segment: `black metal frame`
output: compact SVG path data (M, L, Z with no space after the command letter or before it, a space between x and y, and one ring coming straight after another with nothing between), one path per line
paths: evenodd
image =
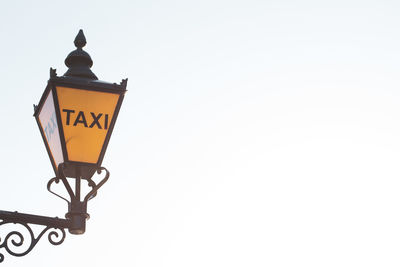
M75 177L74 171L76 166L84 166L81 175L86 178L90 178L94 173L96 168L100 167L102 162L112 133L120 110L125 92L126 94L127 79L123 79L120 84L113 83L113 84L95 80L89 80L84 78L68 77L63 76L57 77L56 70L51 68L50 71L50 78L47 86L37 106L35 106L34 117L35 117L48 153L54 171L57 176L57 166L52 156L50 148L47 142L43 128L39 120L39 115L50 91L53 93L53 99L55 107L56 116L63 155L64 161L67 165L66 173L72 177ZM119 95L116 107L115 108L114 113L109 125L108 131L103 144L97 163L95 164L83 162L71 161L68 158L68 154L66 146L65 137L63 131L61 115L59 108L57 92L56 87L59 86L82 90L103 92L106 93L118 94Z

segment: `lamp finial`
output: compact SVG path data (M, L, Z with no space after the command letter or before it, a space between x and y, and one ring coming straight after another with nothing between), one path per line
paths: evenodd
M93 66L93 62L90 56L87 52L82 49L86 44L86 39L82 29L80 29L74 41L74 43L77 49L73 51L69 54L65 60L65 64L69 69L63 76L69 76L76 77L85 78L93 80L98 80L97 76L89 69Z
M85 46L86 44L86 39L82 29L80 29L79 32L76 37L74 41L74 43L77 48L81 48Z

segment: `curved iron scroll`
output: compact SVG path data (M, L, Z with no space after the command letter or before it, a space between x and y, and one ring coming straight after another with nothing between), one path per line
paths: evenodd
M59 176L53 178L48 181L47 186L47 190L54 195L64 200L68 203L75 201L80 201L77 192L74 192L71 187L64 172L64 165L63 163L59 165ZM108 180L110 176L110 172L104 167L98 167L96 171L99 174L105 172L105 176L97 184L90 178L86 178L88 186L92 188L90 192L84 197L84 202L86 203L90 200L96 197L98 189L104 185ZM62 196L54 192L51 188L54 183L57 184L61 181L61 180L71 200L69 200Z
M55 182L57 184L58 184L60 179L57 177L53 177L55 178L50 179L47 184L47 190L52 194L64 200L68 203L70 203L69 200L68 200L62 196L56 193L52 190L51 189L52 184Z
M105 171L105 176L97 185L91 178L87 180L89 185L93 189L88 193L84 199L85 203L86 202L94 198L97 194L98 189L104 185L108 180L110 175L110 173L105 167L101 167L97 169L97 173L100 174L104 171Z
M36 238L31 227L27 223L19 222L11 222L4 220L0 222L0 226L7 224L16 224L21 225L27 230L28 236L28 242L25 243L26 239L24 238L24 234L19 231L10 231L2 240L0 236L0 249L5 249L8 254L19 257L24 256L30 252L36 245L42 236L48 231L48 241L53 245L58 245L62 244L65 238L66 234L64 228L58 228L50 226L46 226L39 234ZM29 245L23 252L18 252L15 250L24 245L24 243ZM4 254L0 252L0 263L4 261Z

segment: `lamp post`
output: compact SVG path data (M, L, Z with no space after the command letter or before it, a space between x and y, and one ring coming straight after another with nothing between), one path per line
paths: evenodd
M55 69L50 68L50 78L38 105L34 105L34 114L56 176L47 183L47 189L52 193L68 202L68 211L65 219L19 213L0 210L0 227L7 224L19 224L26 228L29 234L30 243L24 252L15 252L15 248L23 246L25 241L21 232L13 231L0 238L0 263L5 259L1 251L2 248L12 256L24 256L32 250L42 236L47 232L50 243L54 245L59 245L64 241L66 228L72 234L84 234L86 226L86 221L89 217L87 210L87 202L96 196L98 190L109 178L109 171L101 165L112 132L126 91L127 79L123 79L120 84L99 81L97 77L90 69L93 63L89 54L82 49L86 44L86 39L81 29L73 42L77 48L69 54L64 61L69 70L62 76L58 76ZM52 191L52 186L61 181L68 194L68 199ZM81 184L82 180L87 182L91 190L85 196L81 196ZM46 227L36 236L29 224L42 225ZM96 172L105 176L97 183L92 179Z

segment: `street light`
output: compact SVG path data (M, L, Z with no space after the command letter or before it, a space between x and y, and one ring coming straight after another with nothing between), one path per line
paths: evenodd
M96 196L98 189L109 179L109 171L101 165L112 132L126 91L127 79L123 79L120 84L99 81L97 77L90 69L93 63L89 54L82 49L86 44L86 39L81 29L73 42L77 48L66 57L65 63L69 69L63 76L57 76L55 69L50 68L50 78L38 105L34 105L34 113L54 171L56 176L47 183L47 190L68 202L68 211L65 219L26 214L16 212L0 211L0 226L12 223L20 224L28 230L31 243L23 253L15 252L14 248L22 246L24 242L23 235L15 230L7 234L2 240L0 236L0 249L4 249L12 256L23 256L29 253L44 234L50 229L56 228L48 232L48 238L51 244L58 245L64 241L65 235L64 229L68 229L71 234L84 234L86 225L86 221L89 217L87 210L87 202ZM69 200L51 190L53 183L63 183L69 196ZM81 180L86 181L91 189L85 196L81 196ZM46 226L36 237L29 224L36 224ZM98 174L104 173L104 178L97 184L91 179L97 171ZM75 189L72 188L68 178L73 178L75 185ZM4 261L4 256L0 251L0 262Z

